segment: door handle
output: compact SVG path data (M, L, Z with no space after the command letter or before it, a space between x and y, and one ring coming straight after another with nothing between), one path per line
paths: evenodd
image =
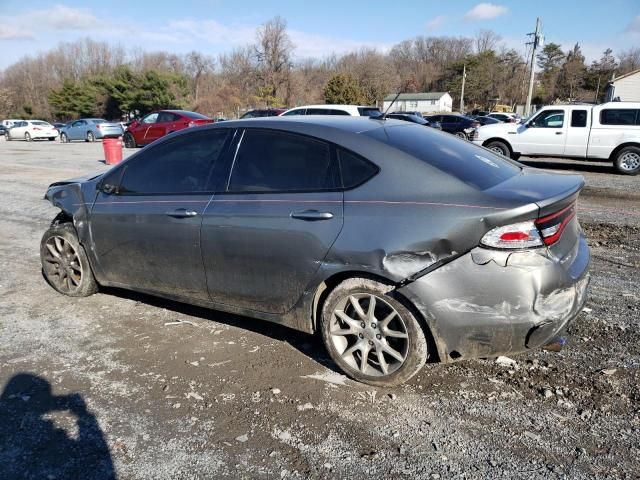
M184 218L197 216L197 212L192 210L188 210L184 208L180 208L173 211L167 212L166 211L166 215L169 216L176 218Z
M555 132L556 135L562 135L562 132Z
M290 214L291 218L305 220L309 221L326 220L333 218L333 214L330 212L322 212L315 210L307 210L299 212L293 212Z

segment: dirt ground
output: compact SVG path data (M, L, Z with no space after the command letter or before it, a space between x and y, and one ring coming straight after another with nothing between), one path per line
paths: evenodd
M491 359L425 367L408 385L393 389L377 389L348 380L335 370L318 339L276 325L117 290L105 290L89 298L75 299L57 294L40 276L39 239L57 211L41 198L50 182L104 169L101 144L42 142L0 142L0 262L3 272L0 281L0 478L108 478L129 479L252 478L640 478L640 177L617 176L609 165L537 159L526 163L563 172L577 171L585 175L588 187L580 202L580 218L592 248L592 285L587 307L571 329L568 345L559 353L540 351L514 357L515 363L504 366Z

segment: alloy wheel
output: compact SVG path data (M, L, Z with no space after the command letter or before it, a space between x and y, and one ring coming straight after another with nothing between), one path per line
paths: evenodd
M64 133L62 133L60 138L62 143L66 143L68 142L68 138L66 134Z
M43 263L45 274L48 280L64 293L72 292L78 289L82 283L83 273L82 265L78 253L71 243L61 236L51 236L46 242L46 251L43 257Z
M640 168L640 154L632 151L631 152L627 152L622 155L619 162L620 168L626 171L634 171Z
M331 340L336 351L349 366L363 374L374 376L386 376L398 370L406 360L409 348L409 337L407 328L400 314L387 302L382 297L367 293L365 294L353 294L345 297L337 304L332 314L330 329Z
M29 142L31 141L31 137L29 133L27 133L29 132L25 133L25 139L28 143Z
M87 141L89 142L93 142L95 141L95 137L93 133L92 132L88 132L87 137Z

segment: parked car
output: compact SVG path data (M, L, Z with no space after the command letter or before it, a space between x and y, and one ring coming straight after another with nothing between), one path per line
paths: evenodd
M469 118L472 118L477 121L480 125L480 126L493 124L500 123L504 123L499 120L495 118L487 116L473 116Z
M640 103L628 102L612 102L595 106L586 104L554 105L545 107L521 124L504 124L488 125L478 128L473 136L473 142L503 155L517 158L521 155L534 156L552 156L611 161L620 173L632 175L640 173Z
M0 137L4 137L7 131L7 129L4 125L0 124Z
M308 333L319 332L333 361L352 378L377 386L397 385L411 378L428 360L445 362L523 352L555 342L585 305L590 251L576 217L576 200L585 182L580 175L560 175L525 167L495 153L422 126L402 121L310 116L229 121L174 133L142 150L101 175L53 183L45 197L61 211L42 238L41 257L44 276L56 291L71 296L89 296L101 286L117 286L283 324Z
M20 121L16 121L5 134L6 140L22 140L31 141L37 139L46 139L53 141L58 136L58 132L52 125L47 122L39 120L24 120Z
M513 113L497 112L492 112L487 115L488 117L497 119L501 122L506 123L518 123L519 121L518 117Z
M213 123L212 119L199 113L195 112L180 110L162 110L160 111L151 113L139 120L135 120L129 124L123 138L124 145L128 148L133 148L146 145L170 133L187 128Z
M418 117L423 118L423 114L421 112L415 111L399 111L395 112L391 112L394 114L408 114L413 115Z
M66 123L56 122L55 122L52 124L56 130L60 131L61 129L67 125Z
M443 131L450 133L464 139L469 139L476 127L480 126L480 123L472 118L457 114L439 114L435 115L432 115L425 117L427 120L440 123Z
M309 106L304 106L293 108L281 114L283 116L308 115L324 115L361 116L374 117L382 115L380 111L377 107L368 106L346 105L307 105Z
M24 120L18 119L6 119L8 120L3 120L1 123L5 128L7 130L11 128L16 122L20 122Z
M412 113L402 112L397 113L387 114L386 117L387 118L402 120L427 126L440 130L443 130L440 124L436 122L430 121L426 119L421 116L419 117Z
M86 118L70 122L60 129L60 142L67 143L71 141L78 140L89 142L93 142L97 139L110 138L115 138L123 135L123 130L120 123L109 122L103 119L90 118Z
M287 108L270 108L268 109L258 109L250 110L243 114L240 118L243 119L250 118L265 117L278 116L287 111Z

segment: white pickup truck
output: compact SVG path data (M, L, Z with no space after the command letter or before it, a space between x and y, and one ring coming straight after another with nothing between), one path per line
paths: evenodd
M538 111L528 120L520 124L508 123L492 124L478 127L473 134L472 140L475 144L483 146L501 154L517 159L520 155L533 156L551 156L611 161L620 173L632 175L640 173L640 103L624 102L611 102L595 106L586 104L556 105L547 106Z

